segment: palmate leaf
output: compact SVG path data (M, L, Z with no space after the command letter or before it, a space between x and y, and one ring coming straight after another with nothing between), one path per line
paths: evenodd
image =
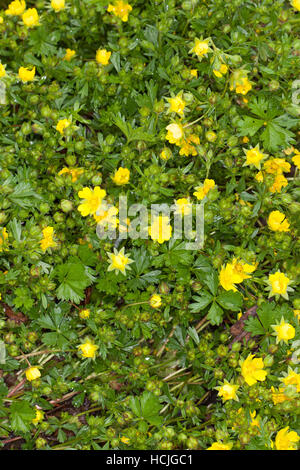
M11 421L10 421L12 429L17 432L29 432L29 427L31 422L35 417L36 412L30 405L27 401L22 400L20 401L14 401L10 407L10 411Z
M84 289L90 285L92 281L91 277L83 265L79 263L72 262L64 265L61 265L56 268L56 272L59 280L61 283L57 290L57 298L61 300L69 300L75 303L79 303L84 297Z

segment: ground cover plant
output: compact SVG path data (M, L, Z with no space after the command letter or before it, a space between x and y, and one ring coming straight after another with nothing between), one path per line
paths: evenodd
M0 442L3 449L146 449L295 450L299 444L300 341L299 248L299 181L300 153L297 146L300 103L299 60L300 1L268 0L143 0L54 0L0 2ZM121 223L119 197L126 196L129 204L175 204L178 213L185 215L198 203L204 203L204 246L200 249L186 250L186 240L173 238L172 217L160 215L149 224L148 238L99 238L96 229L117 228L122 234L134 223L130 215Z

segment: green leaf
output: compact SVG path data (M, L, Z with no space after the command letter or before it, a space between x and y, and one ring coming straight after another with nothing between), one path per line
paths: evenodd
M209 289L211 292L214 297L216 295L219 283L218 276L216 272L215 271L211 271L211 272L207 274L203 281Z
M243 298L241 294L238 292L230 291L226 291L224 292L223 292L218 296L217 301L223 308L234 311L239 311L241 308L243 302Z
M201 296L194 296L192 297L196 302L189 305L190 310L194 313L197 313L202 310L206 307L212 302L213 298L213 297L209 292L205 291L204 290L201 294Z
M214 301L208 313L208 317L207 317L210 321L212 325L218 325L222 322L223 316L223 310L218 306L219 305L215 302Z
M238 127L239 133L243 136L254 136L261 127L263 126L264 122L263 120L254 118L249 116L244 116L238 123Z
M36 413L34 409L30 405L27 401L22 400L18 401L14 401L10 407L11 425L12 429L17 432L28 432L30 428L30 423L35 417Z
M91 284L91 279L88 273L83 265L79 263L67 263L67 264L58 266L56 270L59 280L61 283L57 291L57 295L58 299L65 300L69 300L75 303L79 303L84 297L84 289Z

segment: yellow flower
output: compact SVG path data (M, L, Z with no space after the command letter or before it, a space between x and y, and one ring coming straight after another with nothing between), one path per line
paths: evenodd
M294 312L294 316L296 317L299 322L300 320L300 310L298 309L294 309L293 312Z
M111 57L111 52L106 50L107 49L98 49L96 53L96 60L99 64L103 65L107 65L109 63L110 55Z
M83 169L79 168L70 168L64 167L63 169L59 171L58 176L60 176L64 174L70 174L71 176L71 180L72 182L76 182L78 178L84 171Z
M160 307L162 303L161 296L157 294L153 294L150 299L149 302L150 306L153 308L158 308Z
M32 423L35 425L39 422L43 420L44 415L43 411L37 408L36 409L36 415L34 419L32 419Z
M243 77L241 80L241 83L236 86L236 90L235 90L237 94L239 94L246 95L252 88L252 86L250 82L247 77Z
M80 350L82 357L87 358L95 358L97 349L99 348L98 346L88 341L88 342L82 344L77 347Z
M298 393L300 393L300 374L296 373L293 369L289 367L288 370L288 375L287 375L283 378L279 379L284 383L285 386L290 385L295 385Z
M231 450L232 446L231 444L224 444L219 442L215 442L206 450Z
M276 294L284 296L286 295L288 288L289 283L290 285L290 280L284 273L277 271L279 272L273 273L275 274L270 274L268 280L269 280L269 284L271 288L270 295L276 295Z
M276 450L296 450L296 445L300 439L299 435L294 431L289 431L289 426L287 426L279 431L276 436L275 441Z
M181 148L178 154L187 156L191 155L193 156L197 155L197 151L193 144L198 145L200 144L200 140L198 136L194 134L192 134L178 144L182 147Z
M5 226L0 233L0 252L1 252L3 248L2 247L2 246L4 243L8 238L7 228L6 230Z
M286 187L288 184L288 180L282 175L284 174L278 174L275 178L273 185L269 188L270 192L274 193L275 192L280 192L282 188L282 187Z
M227 73L228 69L228 66L225 64L220 64L222 65L218 68L220 69L213 69L213 73L219 78L220 78Z
M248 385L250 386L254 385L258 381L263 381L266 379L267 373L264 369L263 371L264 365L262 358L255 358L255 355L249 354L247 358L240 362L242 375Z
M258 144L257 146L248 150L244 149L244 151L246 155L246 160L245 164L248 165L253 165L258 169L260 169L260 164L262 159L266 157L266 155L260 151L259 146Z
M292 156L292 161L296 167L297 166L300 170L300 152L297 150L295 150L296 155L293 158Z
M286 322L285 321L283 317L282 317L279 325L272 325L270 326L274 329L275 333L272 334L276 336L276 344L282 341L286 343L289 341L287 340L293 339L295 336L295 328L290 324Z
M23 21L25 25L29 27L30 28L39 25L39 16L37 10L34 8L30 8L23 13L22 18Z
M161 152L160 154L160 158L164 159L162 160L167 160L171 158L172 156L172 152L169 148L165 147Z
M1 62L0 65L0 78L4 77L6 75L6 71L4 66Z
M289 400L289 399L284 393L284 387L279 387L279 388L277 391L272 385L271 389L272 393L272 400L274 405L279 404L277 403L282 403Z
M246 136L244 136L242 140L243 143L248 143L249 142L249 138Z
M65 55L63 59L67 61L69 61L75 56L76 52L75 50L72 50L68 48L67 47Z
M288 232L290 224L289 223L285 217L285 214L277 210L271 212L268 218L268 225L271 230L275 231L284 232Z
M15 0L8 5L8 9L5 12L6 15L21 15L24 11L26 7L26 4L24 0Z
M221 78L222 76L221 72L219 72L219 71L214 69L213 72L217 78Z
M43 239L40 242L41 247L43 251L46 251L47 249L48 248L56 246L56 244L54 240L53 239L53 234L54 230L53 227L48 226L42 230L43 235Z
M168 114L169 113L173 112L178 114L182 117L184 113L184 109L186 105L186 103L182 98L182 96L183 92L180 92L176 97L172 98L168 98L167 101L168 101L170 105L168 110Z
M290 2L293 7L298 11L300 11L300 0L291 0L291 2Z
M219 280L222 287L226 290L230 290L237 291L235 284L241 283L252 276L248 275L253 272L257 266L248 264L238 260L237 258L234 258L232 263L227 263L226 266L222 266L219 276Z
M86 216L95 214L99 208L106 194L106 191L97 186L92 190L87 187L84 188L80 191L78 193L79 198L84 199L83 203L79 205L78 209L82 216Z
M171 237L172 233L172 228L170 225L170 220L168 216L159 215L154 218L151 225L148 230L150 236L152 240L157 241L161 245L164 241L168 241Z
M196 190L193 194L198 200L202 200L207 195L209 191L215 187L215 181L212 179L205 179L203 185L195 188Z
M127 256L126 257L124 246L119 252L115 249L114 248L114 253L107 253L111 263L110 264L108 268L108 271L116 270L116 275L118 275L120 271L122 274L126 275L126 269L132 269L128 265L134 262L134 261Z
M129 181L130 175L130 171L126 168L124 168L120 167L115 173L112 179L116 185L124 185L128 183Z
M64 9L65 7L65 0L51 0L51 7L56 11L54 12L59 12L59 11Z
M3 24L4 21L2 16L0 16L0 24Z
M127 445L131 444L130 443L130 439L128 437L122 436L120 440L121 442Z
M281 174L284 172L290 172L291 166L285 159L281 158L273 158L264 162L264 168L267 173L276 175Z
M175 213L186 215L190 214L192 210L191 205L189 198L182 198L175 201L176 208L175 211Z
M166 136L166 140L167 140L171 143L173 143L178 144L181 140L183 138L184 134L183 128L181 124L172 123L167 126L166 129L168 132Z
M218 390L218 396L222 397L223 402L230 400L234 400L238 401L237 391L239 387L240 386L236 385L230 384L226 379L223 384L223 385L216 387L216 390Z
M196 69L191 69L190 72L191 76L197 78L198 76L198 70Z
M201 57L208 53L210 51L209 44L209 40L201 40L196 38L195 41L194 47L190 50L190 52L194 52L198 57Z
M20 79L24 82L32 81L34 79L35 73L35 65L31 70L28 68L24 67L20 67L18 73Z
M79 317L83 319L85 319L89 318L90 314L90 310L88 309L83 309L79 311Z
M41 374L38 368L33 366L26 369L25 374L28 381L32 381L40 377L41 375Z
M70 120L66 119L61 119L63 120L59 120L56 126L56 130L62 135L64 135L64 129L65 129L70 126L71 122Z
M259 183L263 182L264 179L262 171L260 171L255 175L255 179L259 182L261 182Z
M256 415L256 411L255 409L252 413L250 410L251 423L250 423L252 427L260 427L259 420L258 416L257 418Z
M117 0L114 5L109 4L107 11L112 13L116 16L120 18L123 22L127 22L128 20L128 14L132 11L132 7L127 3L121 0Z

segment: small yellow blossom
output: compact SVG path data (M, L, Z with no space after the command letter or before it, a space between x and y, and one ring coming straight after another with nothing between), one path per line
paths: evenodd
M267 373L264 369L264 364L262 358L255 358L255 356L249 353L248 357L240 362L242 375L248 385L250 386L254 385L258 381L263 381L266 379Z
M237 94L239 94L246 95L252 88L252 86L250 82L247 77L243 77L241 80L241 83L236 86L236 90L235 90Z
M252 427L260 427L259 420L259 419L260 418L256 417L256 411L255 409L252 413L250 410L250 413L251 423L250 423Z
M170 224L170 220L168 216L159 215L154 218L151 225L148 230L150 236L152 240L157 241L161 245L164 241L168 241L171 237L172 233L172 228Z
M96 59L97 63L101 64L102 65L108 65L110 59L111 53L112 52L105 50L107 49L98 49L96 53Z
M235 284L238 284L251 277L249 274L253 272L257 267L244 262L234 258L232 263L228 263L224 266L222 266L219 276L219 280L222 287L226 290L230 290L237 291Z
M268 225L271 230L275 231L284 232L288 232L289 230L290 225L286 218L285 219L285 214L277 210L276 211L272 211L269 215L268 220Z
M56 11L54 12L58 12L64 9L65 7L65 0L51 0L51 7Z
M167 140L171 143L173 143L178 144L181 140L183 138L184 134L183 128L181 124L174 123L167 125L166 129L168 132L166 136L166 140Z
M288 287L291 281L290 280L285 274L279 271L277 272L269 275L268 281L271 289L270 292L270 296L273 295L281 295L285 297L289 289Z
M169 160L172 156L172 152L169 148L165 147L164 147L160 154L160 158L163 160Z
M68 48L67 47L65 55L63 59L69 62L76 54L76 51L74 50L72 50Z
M62 135L64 135L64 130L71 125L71 121L67 119L61 119L63 120L59 120L56 126L56 130Z
M260 151L259 146L258 144L257 146L248 150L244 149L244 151L246 155L246 160L245 164L248 165L254 165L257 169L261 169L260 168L261 161L267 156L262 152Z
M230 400L234 400L238 401L237 391L239 387L238 385L234 385L225 380L223 384L223 385L216 387L216 390L218 390L218 396L222 397L223 402Z
M115 173L113 177L112 178L113 182L118 185L124 185L128 183L130 178L130 171L126 168L124 168L120 167Z
M85 319L89 318L90 314L90 310L88 309L83 309L79 311L79 316L81 319Z
M153 294L150 299L149 302L150 306L153 308L158 308L160 307L162 303L161 296L157 294Z
M228 69L228 66L225 64L221 64L219 68L217 69L213 69L213 73L214 73L216 77L220 78L227 73Z
M22 18L24 24L30 28L39 25L39 16L37 10L34 8L30 8L23 13Z
M25 374L28 381L32 381L42 376L41 375L39 368L33 366L26 369Z
M300 152L298 150L294 150L295 156L292 157L292 161L296 167L297 166L300 170Z
M19 77L24 83L33 80L35 76L35 65L31 70L28 68L24 67L20 67L18 73Z
M299 322L300 320L300 310L298 309L294 309L293 312L294 312L294 316L296 317Z
M79 205L78 209L83 217L95 214L101 205L102 201L106 195L106 191L97 186L92 190L87 187L84 188L80 191L78 193L79 198L84 199L83 203Z
M180 92L176 97L172 98L167 98L167 100L170 106L169 105L168 113L169 113L173 112L178 114L182 117L184 113L184 109L186 105L186 103L182 98L182 96L183 92Z
M269 191L273 193L276 192L280 192L282 188L287 186L288 184L288 180L282 175L284 174L278 174L275 178L275 179L272 186L270 186Z
M25 10L26 8L26 4L24 0L15 0L8 5L8 9L5 12L6 15L15 16L21 15Z
M291 0L290 2L293 7L298 11L300 11L300 0Z
M296 444L297 444L300 439L299 435L294 431L289 431L289 426L287 426L279 431L276 436L275 441L276 450L296 450L297 446Z
M72 182L76 182L78 178L84 171L83 169L79 168L70 168L64 167L63 169L59 171L58 176L60 176L64 174L70 174L71 176L71 180Z
M268 159L264 164L264 169L268 174L272 174L277 175L281 174L284 172L290 172L291 166L285 159L281 158L271 158L273 159Z
M131 259L125 254L124 247L118 252L115 248L113 253L107 253L110 260L110 264L108 268L108 272L109 271L115 270L117 276L120 271L123 275L126 275L126 269L132 269L128 265L135 262Z
M188 52L194 52L198 57L202 57L210 51L209 43L209 39L205 40L197 39L196 37L194 47Z
M127 445L130 445L130 439L128 437L124 436L122 436L120 440L121 442Z
M205 179L203 185L195 188L196 190L193 194L198 200L202 200L207 195L209 191L215 187L215 181L212 179Z
M37 408L36 409L36 415L34 419L32 419L32 422L35 426L39 422L43 420L44 415L43 411Z
M87 358L95 358L97 349L99 348L98 346L88 341L87 342L80 345L77 348L80 350L82 357Z
M197 78L198 76L198 70L196 69L191 69L190 72L191 76Z
M242 140L243 143L248 143L249 142L249 138L246 136L244 136Z
M5 66L1 63L0 64L0 78L3 78L6 74Z
M295 338L295 328L290 324L286 322L285 321L283 317L282 317L279 325L271 325L275 332L272 334L276 336L276 344L282 341L286 343L291 339Z
M43 236L43 238L40 242L41 247L43 251L46 251L47 249L48 248L56 246L56 242L53 239L53 234L54 230L53 227L47 226L42 230Z
M108 6L107 12L112 12L115 16L119 17L123 22L127 22L128 20L128 15L132 10L132 6L127 3L121 0L117 0L114 5L110 4Z
M261 182L259 183L263 182L264 179L262 171L260 171L255 175L255 179L259 182Z
M5 226L0 233L0 252L1 252L3 248L2 246L8 238L7 228L6 230Z
M232 444L224 444L220 442L214 442L210 447L205 450L231 450L232 446Z
M189 199L190 198L181 198L175 201L175 203L176 208L175 209L175 213L179 214L186 215L190 214L192 210L191 203Z
M296 387L297 392L300 393L300 373L299 375L296 371L289 367L288 370L288 374L284 377L279 380L284 383L285 386L290 385L295 385Z
M282 403L289 400L289 399L284 393L284 387L279 387L279 388L277 391L272 385L271 389L272 395L272 400L274 405L279 404L277 403Z
M176 145L180 145L180 149L179 154L182 155L188 156L192 155L193 156L197 155L197 151L194 145L198 145L200 144L200 140L198 136L194 134L190 134L186 139L184 139Z

